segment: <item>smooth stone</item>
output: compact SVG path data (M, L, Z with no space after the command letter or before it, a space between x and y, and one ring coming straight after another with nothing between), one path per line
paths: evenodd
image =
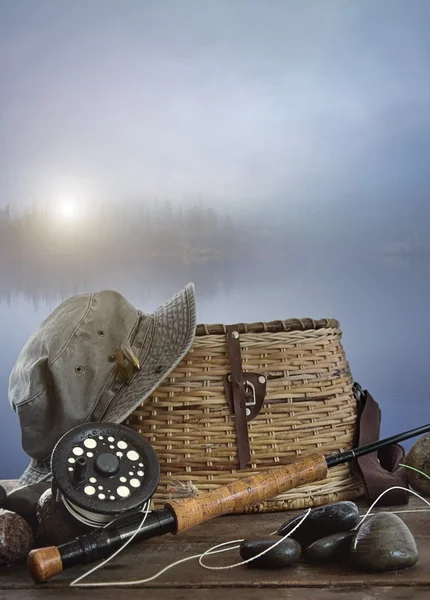
M6 490L1 486L0 487L0 508L6 508L7 496Z
M405 459L405 464L417 469L430 476L430 432L417 440L415 444L412 446ZM430 495L430 479L421 475L413 470L406 468L407 477L409 485L417 492L423 495Z
M359 511L355 503L348 501L341 501L339 502L314 508L291 536L291 537L299 542L302 547L306 547L317 540L332 534L351 530L359 522ZM284 536L298 524L303 517L304 513L281 526L277 532L277 535Z
M305 549L305 554L308 559L317 562L323 562L332 560L333 558L344 557L348 556L352 538L354 537L355 533L354 531L343 532L335 533L315 541Z
M34 484L30 484L24 487L13 490L7 495L6 508L11 511L16 513L23 517L31 526L36 533L38 523L36 510L38 502L41 496L46 490L50 488L50 483L42 482Z
M399 516L386 512L380 512L364 521L353 538L350 550L350 556L352 564L361 570L370 571L385 571L402 569L414 566L418 562L419 552L415 540L410 530Z
M9 510L0 509L0 565L6 565L21 562L25 560L33 546L34 538L32 529L23 517Z
M302 551L300 544L295 540L288 538L280 543L272 550L247 564L250 567L271 569L282 568L292 564L300 558ZM267 538L258 538L243 541L240 546L240 555L244 561L253 557L270 547L280 539L275 536Z
M53 545L57 546L67 542L75 538L80 532L77 528L72 526L66 519L65 509L61 504L56 502L52 494L51 489L47 489L40 497L36 508L36 512L38 524L37 533L37 542L44 545Z

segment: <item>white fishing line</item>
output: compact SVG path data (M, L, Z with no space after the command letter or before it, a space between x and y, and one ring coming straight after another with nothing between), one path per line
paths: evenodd
M243 539L225 542L212 547L203 553L184 558L168 565L155 574L150 577L138 580L126 581L99 582L78 584L78 587L98 587L138 585L151 582L173 567L193 559L198 559L200 566L206 569L213 570L218 570L229 569L244 565L260 557L287 538L303 523L313 509L309 508L302 518L292 530L271 546L257 555L249 559L229 565L221 566L213 566L204 564L202 560L205 556L238 549ZM352 529L356 529L370 514L375 505L385 494L394 489L400 489L415 495L430 507L430 502L413 490L399 486L394 486L381 493L379 497L374 501L358 525ZM82 579L95 571L121 552L134 537L142 526L146 518L147 512L144 519L132 537L109 558L72 582L70 586L76 586ZM231 547L219 549L224 546L240 543ZM399 511L400 512L416 512L415 510L407 511ZM425 508L422 512L430 510Z
M214 570L220 570L234 568L248 563L258 558L271 550L276 546L281 543L295 531L303 522L308 516L313 508L309 508L302 518L293 529L284 536L280 538L277 542L267 548L256 556L250 558L235 564L224 566L214 566L204 565L202 562L203 557L209 554L217 553L213 550L220 547L233 542L228 542L217 545L213 547L208 551L204 552L199 559L199 564L203 567L207 569ZM236 540L236 542L241 542L245 540ZM238 548L241 546L237 546L234 548Z
M130 538L115 552L111 556L104 560L89 571L76 579L70 583L70 586L74 586L80 581L106 564L110 561L116 556L131 542L142 527L148 515L151 504L151 499L146 502L141 512L145 512L143 519L139 526ZM91 586L93 584L82 584Z
M356 526L351 529L356 530L370 514L371 510L380 499L387 493L392 490L396 489L403 490L415 495L429 506L430 506L430 502L428 501L413 490L400 486L394 486L381 493L379 497L374 501L360 522ZM391 510L390 513L391 515Z
M430 508L426 509L415 509L396 511L390 511L390 514L405 514L414 513L429 512ZM378 513L366 513L367 516L372 516ZM360 515L360 518L364 516Z
M71 502L61 494L61 499L65 507L72 516L79 521L84 524L88 526L96 528L100 528L104 527L111 522L115 518L110 515L106 515L92 512L77 506Z
M149 582L159 577L162 573L175 566L182 563L196 558L200 559L209 554L215 554L239 548L241 546L235 546L231 548L226 548L222 550L214 550L218 547L234 543L242 542L242 540L234 540L222 543L215 546L206 551L202 554L195 555L182 559L164 567L161 571L150 577L142 580L121 582L115 581L111 582L91 583L85 583L77 587L91 587L127 585L136 585ZM309 508L303 517L295 527L277 542L254 557L233 565L218 567L212 567L202 564L199 559L199 564L203 567L209 569L220 569L233 568L254 560L267 552L291 535L301 524L313 509ZM79 581L102 566L107 562L107 560L74 581L69 585L75 585ZM111 557L108 560L120 552L126 546L124 545ZM143 522L139 527L139 530L142 526ZM133 535L134 538L138 530ZM129 543L132 538L126 542Z

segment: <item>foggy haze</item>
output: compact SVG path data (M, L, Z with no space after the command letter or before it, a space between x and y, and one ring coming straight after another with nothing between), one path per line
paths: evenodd
M266 200L293 213L301 203L305 210L329 211L352 203L376 212L413 198L418 202L428 186L430 72L430 3L423 1L278 1L162 0L157 2L96 0L73 2L18 0L0 5L0 158L2 163L0 202L21 205L34 201L54 203L67 196L85 203L95 198L122 203L160 197L184 201L200 196L208 202L234 207L235 203L251 202L258 210Z
M8 404L8 377L26 340L61 300L78 293L115 288L145 312L155 308L191 280L196 284L199 323L234 323L306 317L339 319L344 335L344 344L354 378L373 394L382 409L381 437L428 423L427 377L430 354L427 308L430 291L430 34L430 2L426 0L193 0L74 0L4 0L0 2L0 417L3 425L0 452L12 454L0 472L0 478L17 478L29 462L23 451L17 417Z

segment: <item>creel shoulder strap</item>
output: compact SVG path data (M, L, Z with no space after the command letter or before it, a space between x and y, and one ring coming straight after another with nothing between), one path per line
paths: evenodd
M404 448L397 443L372 453L358 458L352 463L352 470L359 476L363 483L366 500L370 504L376 500L381 493L393 486L399 486L408 488L407 477L404 468L399 465L405 458ZM380 440L381 411L378 404L366 389L361 394L361 412L359 418L358 436L357 445L360 446ZM399 505L408 503L409 495L405 490L396 489L388 491L378 502L378 506Z

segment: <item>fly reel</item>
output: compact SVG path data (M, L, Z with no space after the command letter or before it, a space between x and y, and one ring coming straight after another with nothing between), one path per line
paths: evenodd
M75 427L65 434L57 443L53 450L51 460L52 482L51 486L52 496L56 502L62 504L71 517L87 527L103 527L116 518L125 514L145 510L158 485L160 476L160 467L157 455L150 444L138 433L122 424L103 423L89 423Z

